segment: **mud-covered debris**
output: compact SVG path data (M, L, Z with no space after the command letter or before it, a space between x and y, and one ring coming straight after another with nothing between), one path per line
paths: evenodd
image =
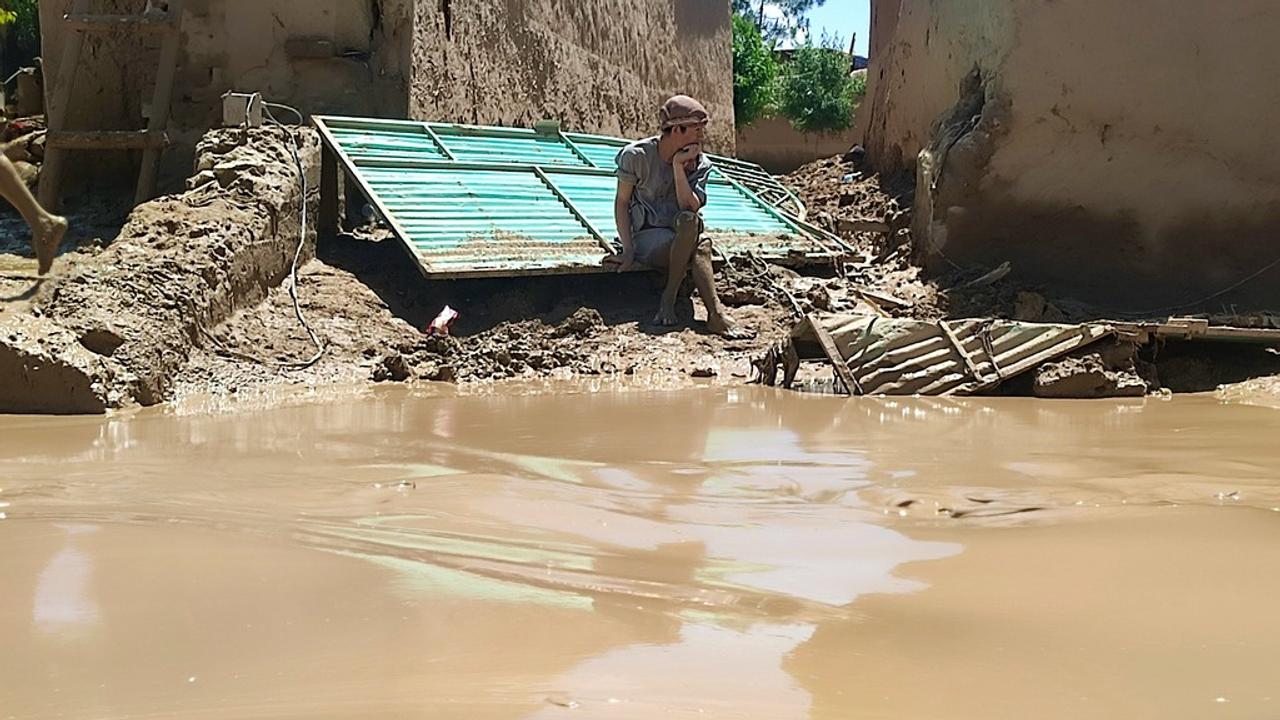
M558 325L552 333L553 337L567 337L572 336L582 338L594 335L605 325L603 318L597 309L591 308L580 308Z
M411 378L414 374L404 356L397 353L393 353L383 358L382 362L375 367L371 377L374 382L402 382Z
M1115 397L1141 397L1148 391L1148 383L1143 380L1135 364L1133 347L1120 343L1115 344L1043 364L1036 371L1033 390L1035 396L1045 398L1070 398L1085 399Z

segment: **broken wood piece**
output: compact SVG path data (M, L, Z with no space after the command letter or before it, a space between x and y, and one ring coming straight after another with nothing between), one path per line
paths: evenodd
M886 234L890 233L890 225L886 222L868 219L839 219L837 223L838 231L848 233L863 232L867 233Z
M1011 271L1011 265L1007 260L995 269L974 280L964 284L962 287L981 287L993 284L1008 275Z
M903 299L887 293L859 286L854 288L855 292L867 299L876 301L880 303L891 305L904 309L908 309L914 306L913 302Z

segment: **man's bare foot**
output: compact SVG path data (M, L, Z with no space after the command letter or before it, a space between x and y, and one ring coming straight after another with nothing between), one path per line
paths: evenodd
M656 325L663 326L674 326L678 324L678 320L675 311L674 305L668 305L664 303L660 307L653 321Z
M756 332L752 330L738 325L721 316L713 316L708 318L707 323L707 328L713 333L726 339L733 340L746 340L756 337Z
M33 243L38 262L38 273L43 276L48 273L52 266L54 259L68 228L68 221L62 216L49 216L48 218L37 223L37 227L33 228Z

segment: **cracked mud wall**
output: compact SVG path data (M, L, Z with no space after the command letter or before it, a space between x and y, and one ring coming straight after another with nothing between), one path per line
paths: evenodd
M921 170L916 221L918 250L933 265L1011 262L1018 278L1082 298L1134 310L1187 302L1227 287L1280 256L1280 136L1272 129L1280 113L1280 56L1272 49L1280 23L1280 6L1261 0L1209 4L1165 0L1046 2L1042 0L957 1L875 0L868 96L858 122L870 159L881 171ZM1272 273L1214 300L1214 307L1280 304L1280 285ZM976 70L982 101L975 117L962 108L962 85Z
M408 110L407 82L414 0L187 0L182 25L184 36L174 94L170 134L179 146L166 157L170 178L183 179L190 170L195 144L204 130L221 125L221 95L228 91L261 91L267 100L293 106L307 114L330 113L404 118ZM160 38L118 34L88 37L78 71L76 93L68 117L69 129L138 129L145 126L144 111L153 93ZM60 20L72 0L40 0L47 92L53 87L67 33ZM96 13L136 13L145 8L146 0L94 0ZM106 156L117 179L123 176L121 152Z
M410 104L412 117L459 122L529 126L542 117L558 118L566 130L635 137L655 134L657 106L670 94L683 92L703 100L713 116L709 144L718 151L732 152L734 144L730 15L727 2L708 0L418 0Z

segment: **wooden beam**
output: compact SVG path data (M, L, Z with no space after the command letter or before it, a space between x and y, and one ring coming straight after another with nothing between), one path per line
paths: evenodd
M181 32L173 32L166 35L162 41L156 81L147 130L153 133L163 132L168 126L171 109L171 104L181 44ZM134 202L139 204L154 197L162 147L149 147L144 153ZM176 24L181 21L185 0L169 0L167 15Z
M163 132L139 131L52 131L47 134L46 147L69 150L120 150L162 148L171 144L167 134Z
M80 13L64 15L64 22L69 29L74 31L95 32L127 31L132 34L173 32L179 29L174 17L168 13L148 15L115 15Z
M338 207L338 179L337 160L332 150L322 145L321 150L321 168L320 201L318 224L318 237L325 239L331 239L336 237L339 230ZM304 204L307 199L303 198Z
M79 31L66 36L56 78L49 92L46 104L48 132L53 134L65 129L68 109L73 91L85 35ZM48 147L41 170L38 192L40 204L49 211L56 212L59 208L61 179L66 152L55 147ZM82 14L88 12L90 0L73 0L71 14Z

